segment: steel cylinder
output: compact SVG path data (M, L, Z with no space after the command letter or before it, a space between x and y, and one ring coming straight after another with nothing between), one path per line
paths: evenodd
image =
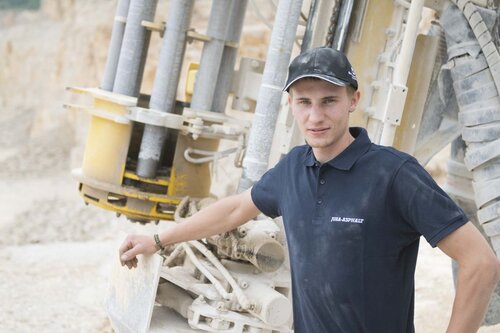
M302 6L302 0L293 0L289 1L280 1L277 8L276 19L273 28L261 85L258 96L258 100L249 139L246 155L243 162L243 173L238 186L238 192L242 192L252 186L267 170L271 147L282 95L282 89L286 80L288 65L290 61L292 50Z
M130 1L131 0L120 0L118 4L113 26L110 44L108 51L107 59L105 67L103 80L101 85L101 89L112 92L114 83L123 39L126 23Z
M215 112L223 113L225 111L227 100L234 71L234 67L236 62L238 47L231 45L225 45L223 51L221 63L224 65L220 67L211 110ZM226 41L231 42L235 44L239 43L243 26L244 18L246 11L248 0L232 1L229 21L226 33Z
M149 107L152 109L170 113L174 112L176 100L177 88L186 46L187 31L190 26L191 18L194 4L194 0L189 0L185 1L173 1L169 13L166 27L166 31L160 53L160 58L157 70ZM166 129L162 127L150 125L146 125L144 129L143 135L139 152L139 158L136 172L140 176L146 178L155 178L157 171L163 146L168 134Z
M138 98L140 90L148 47L151 33L146 28L142 26L142 21L153 21L155 14L157 4L157 0L131 0L128 13L126 25L118 62L115 80L113 87L113 92Z
M227 13L228 8L231 8L231 0L214 0L212 6L207 29L207 34L210 38L209 42L205 42L202 52L199 69L195 83L193 96L190 108L208 111L211 111L216 86L213 82L217 82L219 72L221 65L222 56L224 51L226 34L230 16Z

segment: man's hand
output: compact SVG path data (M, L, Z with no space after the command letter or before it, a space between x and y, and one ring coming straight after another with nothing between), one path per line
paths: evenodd
M119 251L120 259L122 266L125 265L130 269L137 267L137 260L136 256L140 254L153 254L158 250L155 244L153 235L129 235L125 240L120 247Z

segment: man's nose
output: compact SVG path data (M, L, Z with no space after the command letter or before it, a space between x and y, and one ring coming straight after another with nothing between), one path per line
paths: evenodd
M310 110L309 119L310 122L320 122L322 121L324 117L324 113L319 106L315 105L313 105Z

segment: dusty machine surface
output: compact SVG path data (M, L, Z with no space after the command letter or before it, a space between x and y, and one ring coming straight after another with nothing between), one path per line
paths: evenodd
M206 32L194 30L191 18L196 0L171 1L166 17L156 15L157 0L119 0L103 79L99 88L70 88L73 92L91 96L91 105L66 105L89 112L91 121L82 168L74 172L84 202L127 216L130 220L143 223L162 220L178 223L210 203L211 167L223 157L232 156L235 167L243 168L237 191L246 190L294 146L302 142L281 92L291 57L312 47L326 46L346 51L356 71L363 97L351 124L366 127L373 142L396 147L413 155L423 164L448 144L453 143L446 189L466 211L496 252L500 256L500 73L498 2L487 0L361 0L284 0L271 2L275 11L269 48L265 59L239 58L240 39L249 0L213 0ZM120 332L293 332L293 324L287 247L281 222L262 216L230 232L205 239L177 244L150 258L142 258L139 268L132 273L117 264L113 274L107 308L113 327ZM141 94L141 84L151 34L161 34L162 46L158 61L155 80L151 95ZM485 320L486 325L500 323L500 291L498 287ZM185 50L193 43L204 43L198 64L186 64ZM228 109L253 114L250 122L228 115ZM231 148L222 148L221 141L232 142ZM179 84L184 69L186 85Z

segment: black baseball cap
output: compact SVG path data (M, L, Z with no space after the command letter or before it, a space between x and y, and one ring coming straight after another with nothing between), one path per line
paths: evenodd
M315 77L329 82L336 85L343 86L352 86L356 91L358 88L358 84L356 76L350 63L344 53L334 49L326 47L318 47L306 51L297 56L291 63L289 67L288 79L283 90L288 92L291 85L298 80L307 77Z

